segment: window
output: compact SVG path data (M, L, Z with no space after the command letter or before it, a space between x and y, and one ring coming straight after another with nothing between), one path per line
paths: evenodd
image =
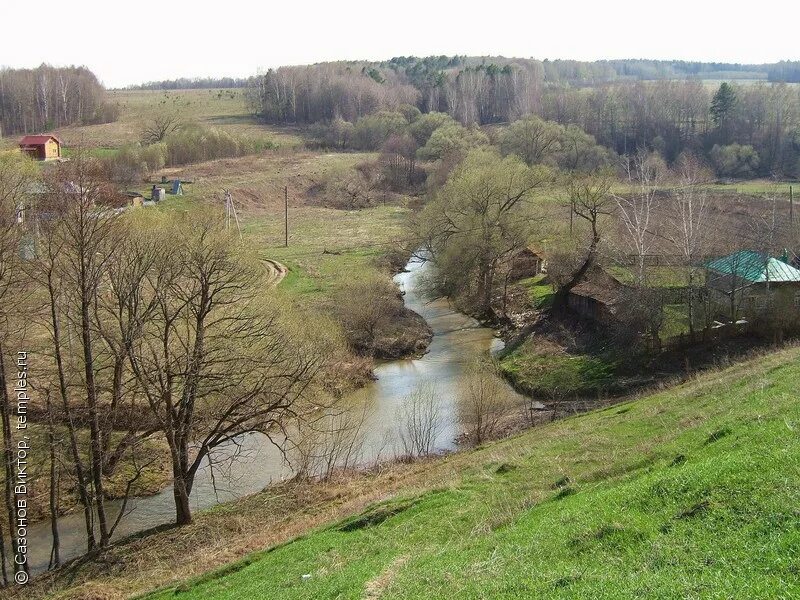
M796 291L794 295L794 304L795 308L800 308L800 291Z

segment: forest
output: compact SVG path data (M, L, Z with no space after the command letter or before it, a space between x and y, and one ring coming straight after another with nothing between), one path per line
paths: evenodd
M760 82L710 84L700 79L712 73L734 73L732 65L683 64L682 79L665 78L677 74L673 65L659 81L647 81L638 61L601 61L594 63L454 57L400 58L383 63L330 63L297 67L280 67L254 79L252 90L253 111L268 124L316 124L343 121L357 126L360 120L380 112L402 112L406 106L424 113L445 113L465 126L505 125L532 114L558 125L578 127L618 155L644 148L659 153L671 164L685 150L706 157L721 178L797 176L800 153L800 91L789 84ZM791 63L781 63L775 68L791 74Z
M37 132L70 125L112 122L118 117L118 109L113 105L104 102L105 91L95 74L85 67L55 67L44 64L34 69L0 69L0 135Z

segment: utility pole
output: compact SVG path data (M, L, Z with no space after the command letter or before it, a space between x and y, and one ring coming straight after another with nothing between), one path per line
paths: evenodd
M285 242L284 247L288 247L288 190L288 186L285 186L284 189L285 211Z
M569 208L570 222L570 227L569 231L571 237L573 234L573 225L574 213L572 205L571 204Z
M235 221L240 240L242 239L242 234L240 224L233 200L231 192L225 189L225 225L226 229L231 229L232 221Z
M789 187L789 201L790 225L793 225L793 188L791 184Z

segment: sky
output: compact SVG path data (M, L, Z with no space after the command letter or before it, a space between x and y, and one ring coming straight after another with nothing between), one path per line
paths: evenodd
M137 0L133 3L110 0L0 0L0 67L34 67L44 62L59 66L74 64L90 67L107 87L113 87L177 77L227 76L245 77L272 67L338 60L385 59L402 55L499 55L508 57L592 60L622 58L677 59L728 62L761 63L800 58L796 35L796 14L786 8L791 2L763 0L743 11L734 3L724 4L692 0L578 2L560 1L538 2L409 0L391 2L351 0L261 2L238 0Z

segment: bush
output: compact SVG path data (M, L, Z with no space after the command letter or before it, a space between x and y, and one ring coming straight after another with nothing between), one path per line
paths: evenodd
M361 150L377 150L392 134L403 134L408 127L408 123L402 113L385 111L362 117L356 122L353 132L353 147Z
M718 175L726 177L739 177L743 178L751 176L757 172L760 162L760 158L758 154L752 146L735 144L723 146L715 144L711 150L710 157Z
M222 158L228 158L250 154L275 146L270 142L261 141L235 136L220 130L195 125L184 127L166 136L163 141L144 146L137 144L125 146L113 156L104 160L113 181L125 184L131 183L149 178L152 174L166 166L175 166Z
M419 146L424 146L428 141L435 130L445 125L454 125L458 123L446 113L434 112L423 114L412 123L409 129L412 136Z
M469 150L488 143L488 138L476 127L467 128L457 123L444 125L434 130L427 142L417 153L420 160L440 160L452 156L464 156Z

